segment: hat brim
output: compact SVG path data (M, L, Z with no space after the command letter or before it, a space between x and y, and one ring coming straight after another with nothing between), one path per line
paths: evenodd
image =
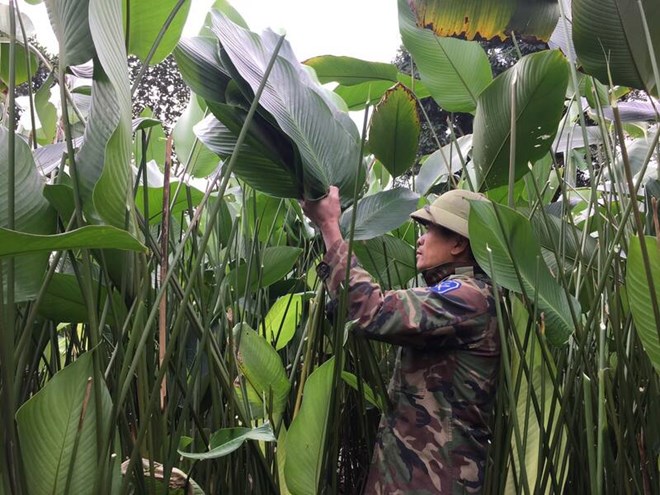
M435 208L431 205L428 209L424 208L417 210L409 216L422 224L426 224L430 223L444 227L459 234L460 235L469 239L468 224L464 219L446 210Z

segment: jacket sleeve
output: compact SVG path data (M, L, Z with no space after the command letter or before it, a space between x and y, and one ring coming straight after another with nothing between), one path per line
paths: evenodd
M384 291L358 263L356 258L352 255L348 283L348 321L356 320L355 332L363 334L367 337L400 345L416 346L435 345L468 346L479 339L493 312L492 296L488 296L489 287L469 277L457 277L432 287L389 291ZM331 247L324 258L327 275L325 282L331 298L336 301L344 285L348 258L348 245L342 240Z

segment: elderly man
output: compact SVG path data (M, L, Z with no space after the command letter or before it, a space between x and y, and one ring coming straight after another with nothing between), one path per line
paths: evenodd
M368 494L448 494L479 493L483 486L488 444L490 440L489 420L493 404L500 352L500 345L496 320L496 302L490 280L476 262L470 247L468 224L470 201L485 200L482 195L462 190L453 190L442 195L430 205L413 213L411 217L423 225L427 231L417 240L416 267L423 274L428 287L384 292L359 265L355 257L348 259L348 247L339 229L340 203L338 189L332 186L327 196L318 201L302 203L304 212L320 229L327 251L317 270L331 297L336 299L345 281L346 267L349 262L348 299L349 320L357 320L355 331L367 338L383 341L400 346L394 373L389 388L392 407L381 419L373 459L364 492Z

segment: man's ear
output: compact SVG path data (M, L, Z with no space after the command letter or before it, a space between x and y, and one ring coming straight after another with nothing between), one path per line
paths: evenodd
M470 246L469 241L467 238L457 234L454 238L453 246L450 251L453 256L459 257L469 250Z

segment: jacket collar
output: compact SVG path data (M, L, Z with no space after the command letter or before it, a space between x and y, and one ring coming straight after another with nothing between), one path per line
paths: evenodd
M473 277L476 273L483 273L483 271L478 265L467 262L456 262L454 263L448 263L437 266L424 271L422 274L427 285L432 286L437 284L444 279L452 275L465 275Z

